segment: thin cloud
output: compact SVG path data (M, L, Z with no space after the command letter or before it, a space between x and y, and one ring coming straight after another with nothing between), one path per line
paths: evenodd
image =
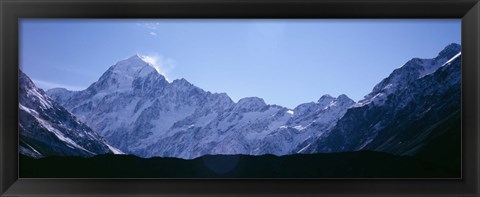
M77 91L86 89L86 87L73 86L69 85L56 83L42 80L34 79L32 79L36 86L43 89L44 90L46 90L54 88L64 88L68 90Z
M138 23L137 25L144 28L152 30L157 30L160 24L159 22L150 23L146 22L148 23Z
M141 58L145 61L152 65L157 71L157 72L161 74L168 80L169 80L169 75L171 72L176 66L176 61L170 58L167 58L157 54L153 54L155 55L140 55Z
M137 27L138 26L147 30L148 30L149 34L149 35L153 36L157 36L157 33L155 31L159 29L160 23L158 22L145 22L143 23L137 23Z

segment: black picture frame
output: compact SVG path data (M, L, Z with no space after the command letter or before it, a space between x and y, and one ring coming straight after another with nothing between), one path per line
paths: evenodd
M1 46L0 63L0 196L7 196L188 196L192 195L217 196L357 196L480 196L479 159L479 152L480 72L480 0L296 0L245 0L241 1L227 0L65 0L0 0L0 40ZM462 168L462 179L310 179L283 179L279 180L259 179L230 179L226 180L210 179L191 180L151 179L18 179L18 82L18 18L462 18L462 153L463 157Z

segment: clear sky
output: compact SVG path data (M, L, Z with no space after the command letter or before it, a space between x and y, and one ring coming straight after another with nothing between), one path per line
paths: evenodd
M106 20L92 19L88 20L68 19L21 19L20 24L20 68L41 88L63 87L72 90L83 90L94 82L111 66L120 61L136 54L148 56L155 60L161 72L169 81L182 78L207 91L227 93L235 102L244 97L255 96L263 98L268 104L276 104L291 108L306 102L316 101L324 94L335 96L344 94L357 101L370 92L373 86L389 75L392 71L414 57L427 58L435 57L445 46L453 42L460 43L461 37L461 21L456 19L402 20L335 20L331 19L301 20L261 20L257 19L227 20L182 20L176 19L164 20Z

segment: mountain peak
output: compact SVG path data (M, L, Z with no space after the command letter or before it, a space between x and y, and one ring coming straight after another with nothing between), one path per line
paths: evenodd
M417 79L431 74L435 72L443 65L453 58L458 57L461 51L461 45L456 43L452 43L447 45L443 50L439 52L438 56L432 59L428 59L414 58L410 60L401 67L394 70L388 77L384 79L374 87L372 91L361 100L356 106L362 106L372 102L374 100L384 100L386 96L394 92L399 89L406 87L408 84ZM379 103L384 103L382 102L376 102Z
M238 102L238 104L253 103L257 103L262 105L266 105L265 101L261 98L257 97L247 97L240 99Z
M35 86L33 82L23 71L19 70L19 86L31 87Z
M322 96L317 102L317 104L323 107L328 106L331 102L335 100L335 98L328 94L326 94Z
M185 78L182 78L178 79L173 80L172 84L173 83L186 84L188 84L186 83L190 84Z
M237 108L248 110L256 110L266 106L266 105L265 101L261 98L255 97L246 97L239 100L236 107Z
M132 76L141 76L149 74L153 72L157 72L158 73L154 66L147 61L143 58L136 54L127 59L119 61L116 64L111 67L112 69L120 74L123 74Z
M130 60L143 60L139 54L136 54L134 55L127 59Z
M346 95L344 94L342 94L338 96L335 100L339 102L353 105L356 102L354 101Z
M456 43L452 43L448 45L440 52L439 53L437 59L440 58L444 58L449 59L456 55L457 54L461 51L461 45Z
M327 100L335 98L331 96L332 95L326 94L322 96L321 96L319 100L318 99L319 103L321 100Z
M136 54L127 59L119 61L108 69L100 78L94 85L97 90L102 90L115 92L120 91L128 90L132 88L133 81L140 79L144 79L146 80L151 77L156 78L156 77L161 80L165 80L164 76L159 73L152 64L143 57Z
M182 88L195 87L195 86L185 79L183 78L179 79L176 79L171 82L172 86L179 88Z
M338 100L351 100L347 95L343 94L342 94L338 96L337 99Z

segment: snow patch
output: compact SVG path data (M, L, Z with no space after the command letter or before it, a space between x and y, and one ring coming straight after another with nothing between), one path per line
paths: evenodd
M297 154L303 153L303 151L304 151L312 145L310 144L307 145L298 151L297 150Z
M300 131L305 129L306 128L300 125L296 125L298 126L294 126L293 128Z
M118 149L112 146L107 143L104 144L107 145L107 146L113 153L117 155L121 155L125 154L125 153Z
M39 92L37 88L32 88L27 90L27 96L32 96L38 98L39 103L40 101L41 106L43 109L47 109L52 108L52 103L44 96Z
M26 111L26 112L35 116L39 116L39 113L36 111L32 109L26 107L21 104L19 104L19 108L24 111Z
M454 56L446 62L440 67L442 67L450 63L456 59L461 55L461 52L460 52Z
M372 142L374 138L369 138L371 139L367 139L367 141L365 141L362 145L361 144L357 150L361 150L362 149L366 146L371 142Z
M40 156L41 156L43 155L30 145L26 143L25 143L28 147L28 148L34 152L36 154Z
M38 116L40 115L34 110L28 108L20 104L19 105L20 109L21 109L27 112L33 116L34 116L36 120L40 123L42 127L53 133L58 139L64 142L68 145L70 145L76 148L80 149L93 155L95 155L96 154L92 152L79 145L71 139L70 138L65 136L62 132L50 125L52 124Z

